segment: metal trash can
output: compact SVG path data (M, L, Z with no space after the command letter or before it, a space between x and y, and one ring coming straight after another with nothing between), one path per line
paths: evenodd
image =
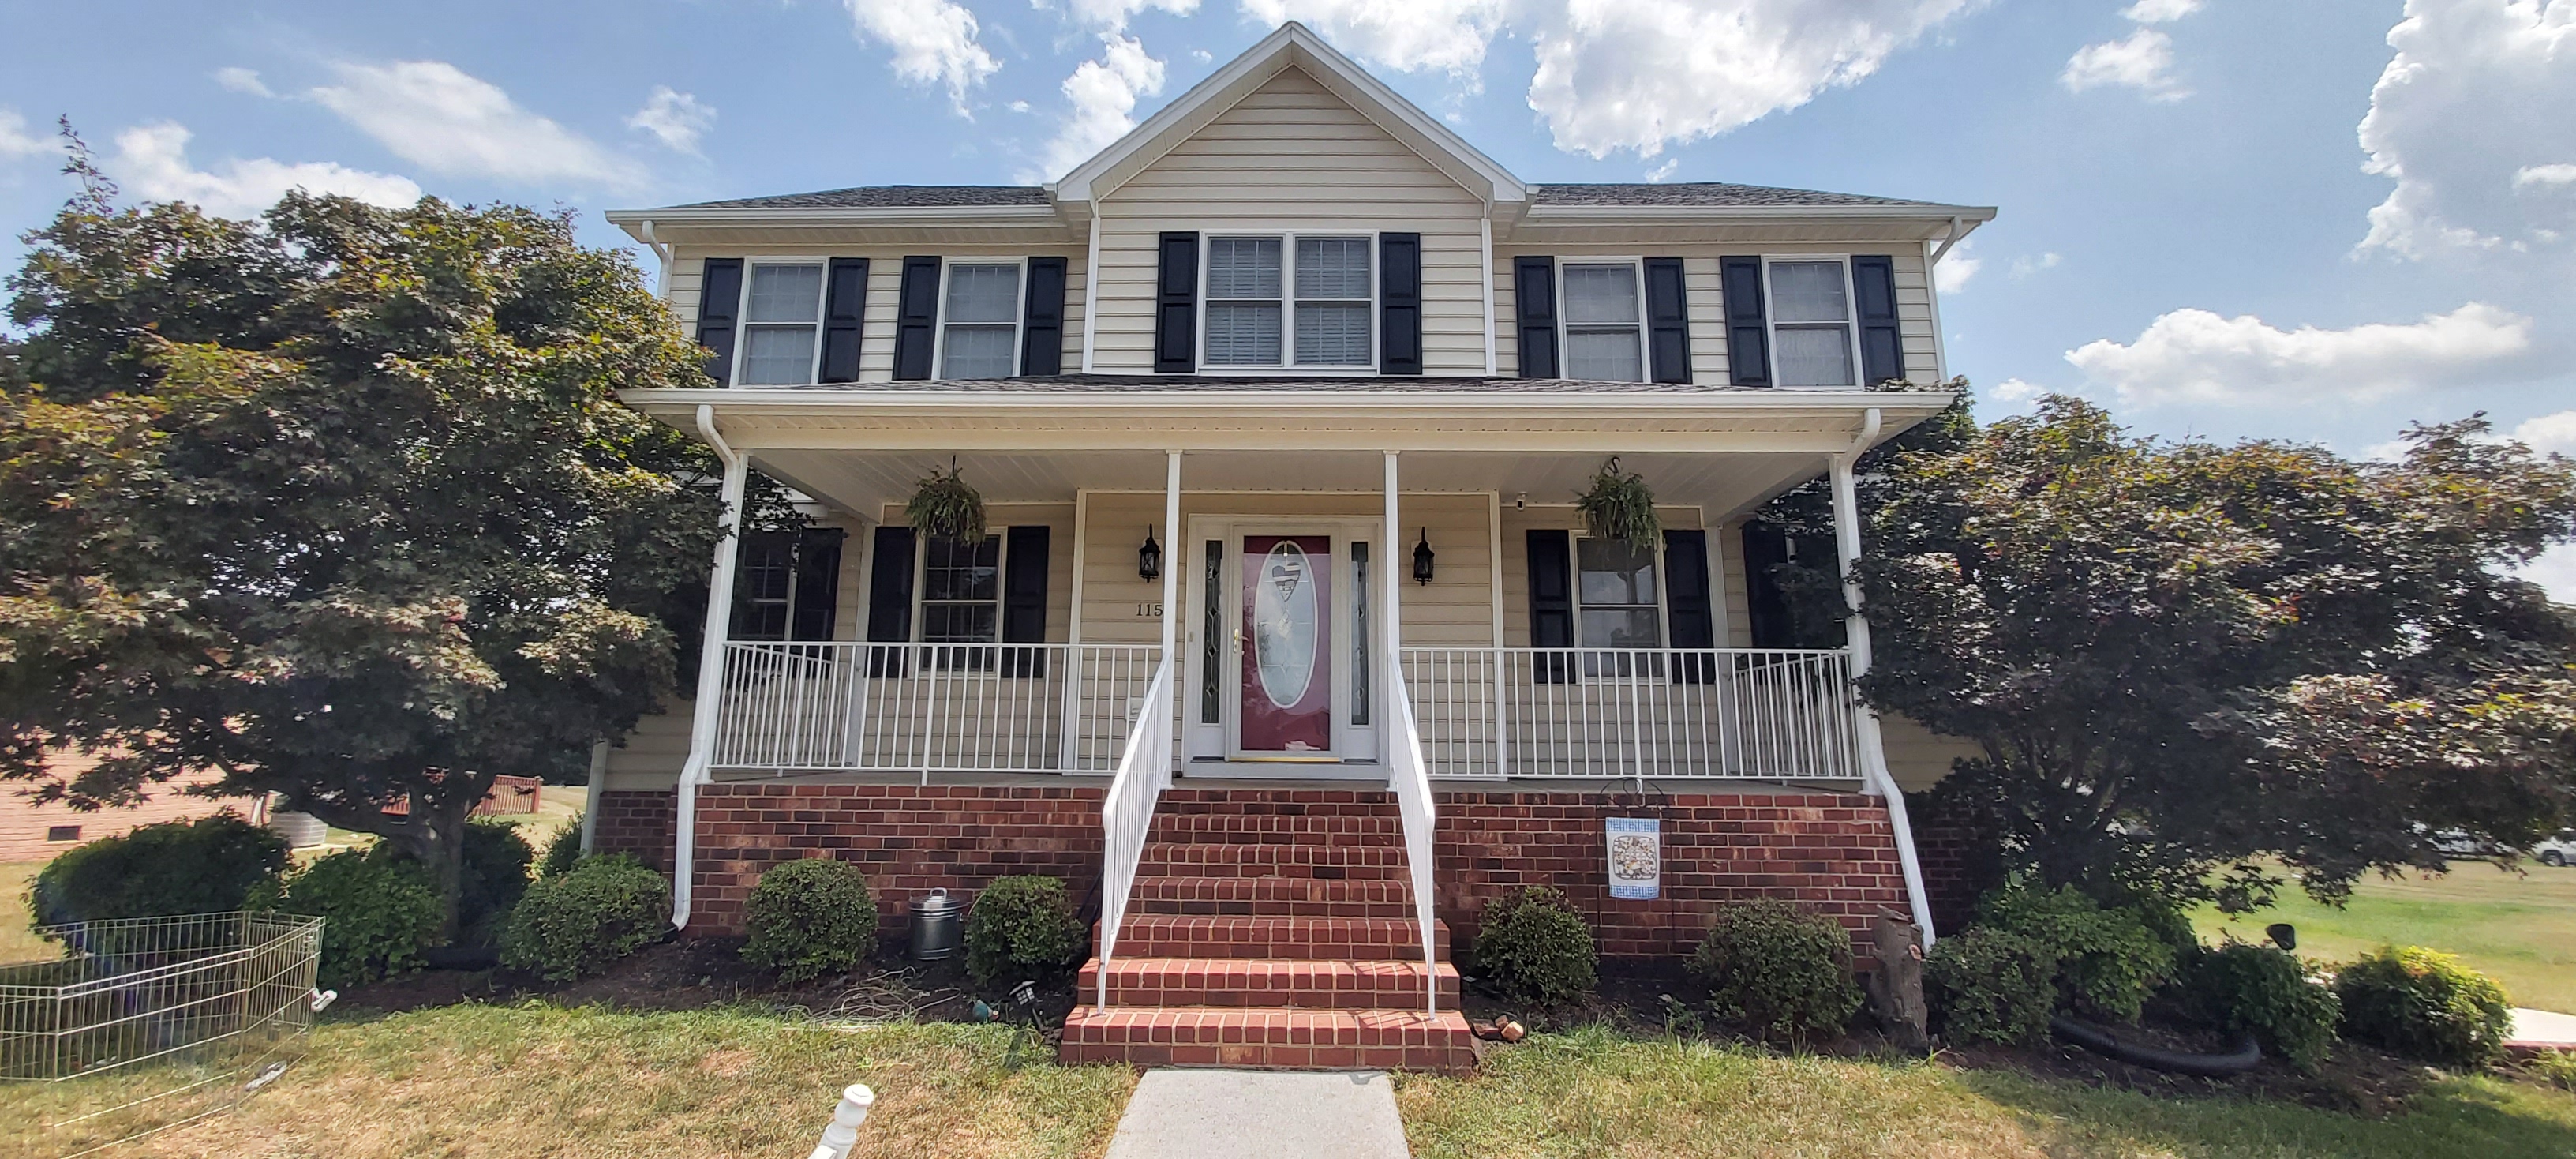
M909 904L909 927L912 959L917 962L943 960L954 956L962 945L961 931L962 903L950 897L945 889L933 889L928 895Z

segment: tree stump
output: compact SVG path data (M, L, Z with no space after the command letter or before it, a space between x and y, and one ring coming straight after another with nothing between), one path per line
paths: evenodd
M1894 1044L1908 1052L1928 1047L1928 1014L1924 996L1924 956L1920 930L1904 915L1883 908L1872 925L1876 969L1867 975L1866 984L1873 1012Z

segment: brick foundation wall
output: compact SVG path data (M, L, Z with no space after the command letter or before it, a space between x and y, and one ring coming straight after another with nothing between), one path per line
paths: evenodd
M1486 900L1529 883L1557 887L1592 922L1606 957L1645 958L1687 955L1721 902L1762 896L1787 897L1836 916L1857 931L1880 907L1906 908L1902 875L1886 811L1875 798L1833 793L1705 793L1650 797L1540 793L1442 792L1436 843L1437 911L1467 945ZM901 937L904 903L938 886L969 897L998 875L1039 872L1066 878L1077 899L1095 891L1103 857L1099 810L1106 786L906 786L775 783L707 786L700 792L693 934L740 933L744 897L767 865L825 854L861 864L879 896L881 930ZM1175 790L1164 795L1165 808L1394 816L1390 794L1349 790ZM1663 845L1662 896L1647 902L1609 897L1602 821L1613 816L1660 818ZM632 852L661 867L670 864L672 793L604 793L598 839L602 850Z
M1099 817L1106 784L1054 786L906 786L810 784L706 785L699 792L697 866L690 933L741 933L746 897L762 872L775 863L821 854L860 864L878 901L881 933L903 937L907 903L937 887L967 898L1001 875L1044 874L1064 878L1077 903L1095 889L1102 870L1104 840Z

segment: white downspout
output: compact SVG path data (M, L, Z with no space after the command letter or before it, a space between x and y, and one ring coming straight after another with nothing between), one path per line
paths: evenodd
M605 787L611 744L607 739L594 742L591 754L588 777L588 795L581 822L579 849L585 856L595 852L598 816Z
M657 258L656 297L668 302L668 286L673 255L673 247L658 240L653 223L649 219L638 222L638 233Z
M717 727L736 564L736 548L747 480L748 458L732 450L717 430L711 404L697 407L697 429L726 468L721 493L720 535L715 547L693 714L690 752L677 784L672 926L684 929L690 916L694 870L694 817L698 785L707 782Z
M1865 412L1862 428L1849 451L1831 457L1829 467L1836 539L1846 601L1851 611L1846 621L1847 643L1854 683L1869 673L1872 663L1871 639L1854 570L1862 546L1854 476L1855 461L1875 442L1884 422L1880 409L1872 407ZM1922 932L1925 948L1932 946L1935 935L1918 856L1903 796L1886 764L1879 720L1875 712L1855 699L1854 720L1865 780L1871 791L1883 798L1895 838L1914 920Z

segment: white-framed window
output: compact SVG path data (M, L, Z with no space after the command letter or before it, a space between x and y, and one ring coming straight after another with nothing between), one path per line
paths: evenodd
M994 643L999 637L1003 536L989 535L977 542L930 536L923 536L919 605L920 640L926 643Z
M1005 259L951 259L945 263L936 358L937 378L951 380L1008 378L1017 370L1020 325L1023 317L1023 270L1021 261Z
M1642 290L1638 259L1567 259L1559 265L1562 372L1569 379L1640 382L1646 378Z
M1326 370L1371 370L1376 364L1376 290L1373 235L1213 234L1205 240L1202 295L1202 365L1215 370L1289 367Z
M1775 385L1782 387L1849 387L1859 385L1860 360L1855 322L1854 293L1847 260L1839 257L1777 257L1764 260Z
M806 385L816 380L824 299L825 265L819 260L752 260L743 281L742 323L734 381L743 385Z
M1586 676L1640 675L1633 656L1603 650L1659 649L1665 646L1663 596L1657 550L1636 549L1622 541L1580 534L1574 540L1576 642L1585 651L1584 672ZM1659 657L1648 657L1643 675L1660 676L1662 669Z
M797 576L795 561L796 536L794 532L775 531L746 533L740 544L736 574L738 604L728 638L745 641L781 641L789 639Z

